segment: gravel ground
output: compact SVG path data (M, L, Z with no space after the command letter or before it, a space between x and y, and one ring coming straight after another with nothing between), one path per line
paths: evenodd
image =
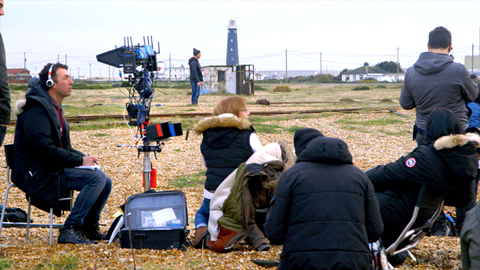
M139 250L121 249L118 244L109 245L105 242L89 246L48 244L48 229L33 228L30 242L25 242L25 229L7 228L2 231L1 250L5 259L14 261L13 269L54 269L49 267L54 263L75 253L80 260L78 269L247 269L264 269L249 260L254 259L279 259L282 247L273 247L270 251L258 252L245 245L230 253L218 253L208 250L197 250L189 246L185 252L174 250ZM387 112L376 113L336 114L324 115L320 117L271 122L284 127L296 126L318 128L327 136L343 139L348 145L353 156L354 164L364 171L376 165L388 163L411 151L417 145L404 134L409 133L413 124L414 114L410 111L399 111L410 118L403 118ZM102 168L113 180L113 191L103 213L101 223L108 225L102 228L105 232L114 219L113 215L130 195L143 192L141 179L142 159L137 157L137 150L133 147L116 147L120 144L131 146L134 142L131 129L126 128L72 132L72 143L76 149L98 157ZM151 154L153 167L157 169L157 191L174 189L168 181L204 171L199 150L201 137L190 135L187 141L183 135L166 142L156 161ZM419 262L408 259L399 269L461 269L459 239L446 237L426 237L413 252ZM187 227L193 231L194 214L202 202L202 187L182 188L186 195L190 225ZM359 121L373 120L384 117L401 119L401 123L384 125L358 126L336 122L342 119L353 119ZM258 134L263 145L283 139L293 147L293 133L282 132L278 134ZM24 194L13 188L9 197L9 206L27 208ZM35 222L48 222L48 215L34 208L33 218ZM0 193L4 193L6 186L3 172L0 176ZM273 106L269 108L253 106L252 110L279 110ZM7 134L6 143L13 143L13 135ZM0 160L4 160L3 147L0 151ZM60 217L56 221L63 222L65 217ZM54 234L55 239L59 232L55 229ZM200 108L196 111L210 110Z

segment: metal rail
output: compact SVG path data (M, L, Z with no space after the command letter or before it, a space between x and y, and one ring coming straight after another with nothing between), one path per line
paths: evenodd
M399 109L377 108L346 108L342 109L330 109L308 110L302 110L280 111L251 111L249 115L270 115L293 114L314 114L330 112L347 112L370 111L379 111L386 110L392 112ZM66 121L73 122L94 121L102 119L123 119L125 116L116 114L117 115L94 115L76 116L66 117ZM192 113L172 113L150 114L150 118L157 118L180 117L190 117L207 116L211 116L211 112L196 112ZM11 125L15 125L15 121L11 120Z

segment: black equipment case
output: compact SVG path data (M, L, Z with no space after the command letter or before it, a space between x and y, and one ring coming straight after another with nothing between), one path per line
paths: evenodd
M146 248L149 249L174 249L186 250L186 237L189 231L186 228L188 221L187 208L185 194L181 191L162 191L160 192L149 192L133 195L128 198L125 207L125 227L121 231L120 236L121 248L128 248L132 247L138 249Z

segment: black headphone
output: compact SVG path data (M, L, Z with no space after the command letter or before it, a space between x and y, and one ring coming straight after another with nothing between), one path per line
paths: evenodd
M46 86L49 88L53 87L54 86L54 82L52 78L52 74L53 68L55 65L56 64L52 64L49 69L48 74L48 78L46 82Z

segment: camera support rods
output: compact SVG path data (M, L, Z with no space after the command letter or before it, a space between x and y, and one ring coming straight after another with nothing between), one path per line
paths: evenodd
M137 147L138 153L138 157L140 157L140 153L142 152L144 153L143 164L144 187L145 192L149 191L151 188L151 165L150 152L153 152L155 156L155 159L157 159L156 153L162 151L161 145L165 144L163 143L155 145L150 145L150 141L144 141L144 145L139 146Z

